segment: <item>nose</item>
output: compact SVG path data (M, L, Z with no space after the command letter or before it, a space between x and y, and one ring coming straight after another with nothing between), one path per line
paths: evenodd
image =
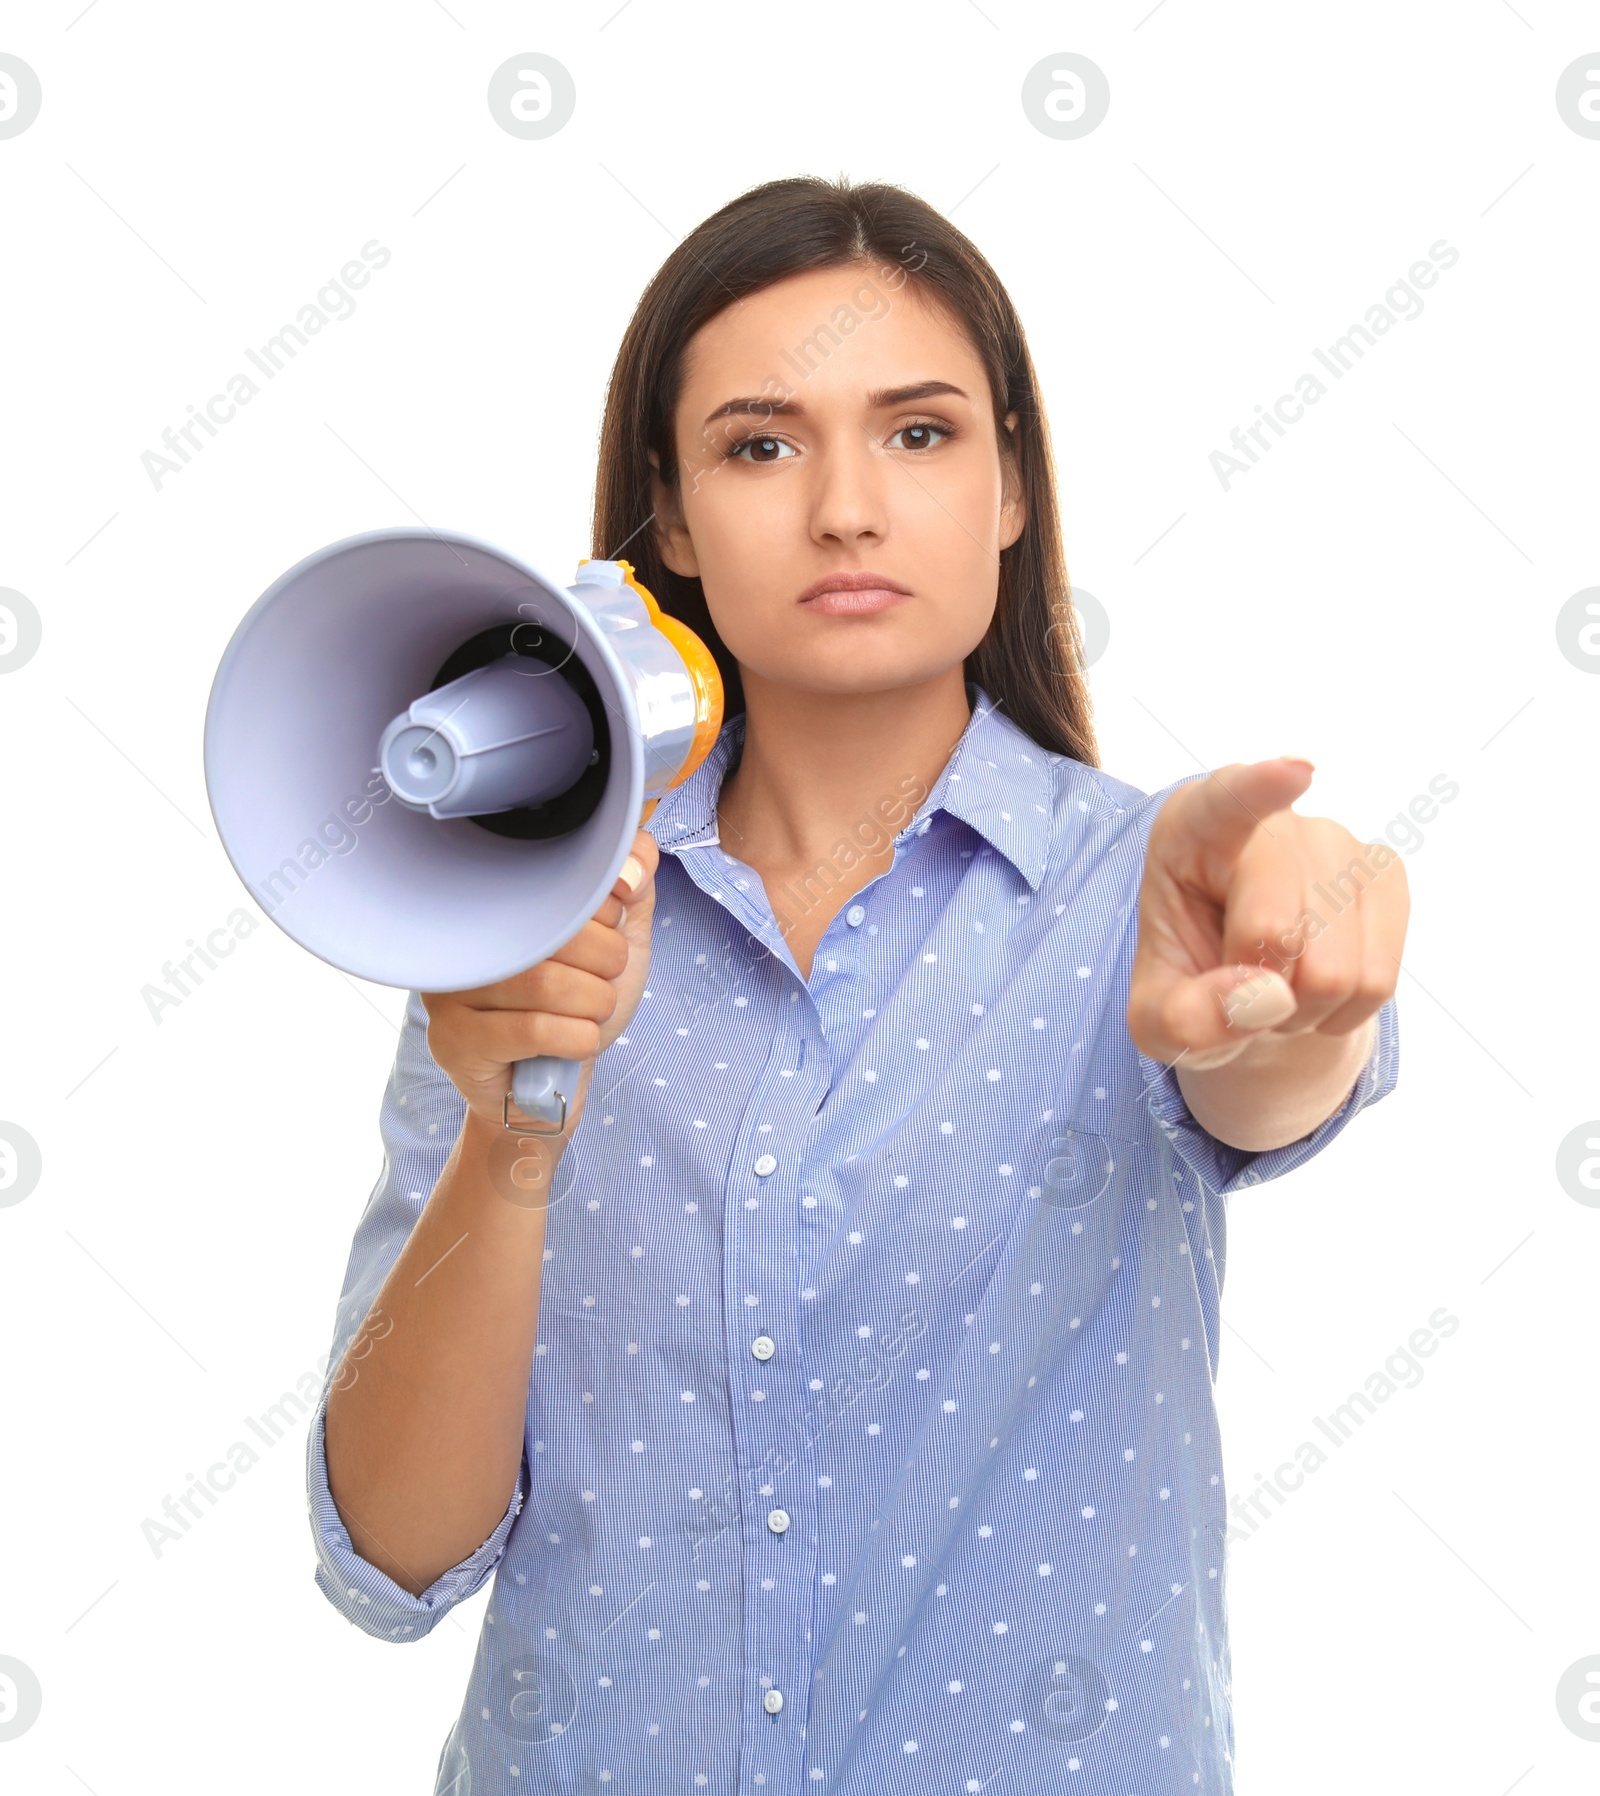
M814 481L811 525L814 541L853 547L864 541L880 541L888 534L888 480L896 471L867 429L851 424L834 433L813 453Z

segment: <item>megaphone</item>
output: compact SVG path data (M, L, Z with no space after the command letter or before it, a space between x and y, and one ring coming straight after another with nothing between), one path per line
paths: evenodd
M583 559L569 588L501 550L467 535L392 528L354 536L316 551L283 574L249 609L225 649L209 693L203 756L211 811L231 863L267 915L292 938L333 966L363 979L409 989L458 991L497 982L544 960L574 937L610 893L640 827L665 792L688 778L715 742L722 722L723 688L713 655L688 627L663 613L625 560ZM502 1117L507 1127L559 1132L575 1092L579 1062L545 1055L516 1062Z

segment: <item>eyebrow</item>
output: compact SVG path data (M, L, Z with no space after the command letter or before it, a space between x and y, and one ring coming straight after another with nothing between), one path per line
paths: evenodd
M970 398L965 391L945 381L929 380L904 386L878 390L867 394L868 409L877 410L943 395ZM707 426L720 418L736 415L777 416L805 416L805 408L797 402L757 396L731 399L714 410L704 421Z

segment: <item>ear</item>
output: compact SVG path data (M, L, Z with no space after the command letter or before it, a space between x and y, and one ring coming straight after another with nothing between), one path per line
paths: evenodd
M1021 477L1020 452L1016 445L1015 436L1018 414L1014 411L1007 414L1003 424L1007 435L1001 442L1000 451L1004 494L1000 515L999 545L1001 549L1009 548L1021 535L1027 521L1027 508Z
M651 449L647 452L651 470L650 487L655 536L662 560L671 572L687 578L698 578L700 570L683 512L681 482L670 486L661 478L658 451Z

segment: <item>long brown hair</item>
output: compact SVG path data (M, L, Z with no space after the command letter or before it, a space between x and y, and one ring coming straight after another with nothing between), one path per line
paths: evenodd
M713 652L724 680L726 717L745 707L739 670L712 623L700 579L675 575L662 561L650 503L651 448L669 486L681 476L673 430L686 346L696 331L728 306L793 274L868 263L944 305L965 329L987 372L1002 454L1015 453L1026 506L1026 523L1016 542L1001 552L996 612L985 637L965 659L964 677L977 683L1041 747L1099 766L1076 611L1070 601L1048 429L1034 368L1018 315L997 274L971 241L921 198L896 185L840 178L786 177L747 190L704 221L673 250L644 291L619 348L609 385L601 434L593 522L594 555L627 558L664 611L688 624ZM1014 435L1002 423L1012 410L1018 415Z

